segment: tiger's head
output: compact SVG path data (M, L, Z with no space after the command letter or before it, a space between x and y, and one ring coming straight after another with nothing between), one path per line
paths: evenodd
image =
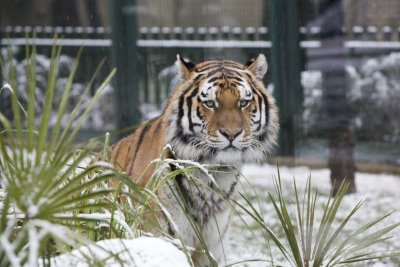
M197 64L187 61L178 54L176 63L181 81L175 90L167 105L166 112L169 116L168 121L168 135L167 140L180 158L195 160L202 162L207 162L227 164L235 164L263 160L276 142L279 127L277 109L274 99L268 92L263 84L262 79L267 71L267 63L265 55L261 54L244 65L231 61L208 61Z

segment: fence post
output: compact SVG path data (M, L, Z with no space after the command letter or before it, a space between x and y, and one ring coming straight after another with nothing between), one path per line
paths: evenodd
M270 13L271 37L272 35L272 60L271 64L274 88L274 92L280 112L280 121L281 127L279 139L279 154L283 156L295 156L295 151L296 130L298 128L301 116L302 96L300 77L301 66L300 61L301 56L300 51L299 18L299 5L298 1L288 0L270 0L268 8Z
M117 72L114 82L115 94L115 107L117 127L118 132L129 127L139 124L140 120L139 103L137 52L136 39L137 41L136 0L123 0L117 1L111 0L109 1L111 16L112 34L112 46L111 50L113 66L117 67Z
M0 112L1 112L5 111L3 110L3 106L2 104L4 101L1 90L0 92ZM0 27L0 50L3 47L1 43L2 41L4 28L2 27ZM0 90L3 86L3 71L0 67ZM9 62L5 62L6 64ZM0 6L1 8L1 3Z

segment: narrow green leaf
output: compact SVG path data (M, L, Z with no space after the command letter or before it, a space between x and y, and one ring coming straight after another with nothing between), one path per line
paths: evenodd
M116 72L116 69L113 69L98 89L93 97L89 102L88 105L81 116L80 117L75 127L72 131L69 137L69 142L75 139L76 135L84 121L86 120L89 114L94 106L98 101L99 98L102 94L107 85L110 83Z
M318 243L316 243L316 252L314 256L314 265L312 266L320 266L323 262L325 254L323 253L323 249L326 244L326 241L330 232L331 228L332 225L336 216L337 212L344 197L348 188L348 183L343 182L339 188L338 192L331 205L326 207L327 211L327 214L325 224L323 225L323 229Z
M71 130L72 126L80 111L86 95L88 95L93 84L95 79L100 71L105 62L104 58L99 64L96 69L89 82L85 88L79 101L74 108L71 114L70 114L68 122L63 131L56 146L55 150L56 154L62 149L66 146L69 146L71 140L74 140L75 136L71 136ZM74 127L79 130L79 126L75 125Z
M353 246L349 249L347 253L349 254L354 253L361 250L366 248L379 242L379 239L383 237L386 234L390 232L396 228L400 226L400 222L395 224L391 225L380 230L373 232L373 233L361 238L362 239L357 240L357 242L354 242L354 246Z
M28 152L32 152L34 144L34 139L36 130L35 121L35 108L36 100L35 96L36 82L36 45L34 44L32 48L32 55L30 52L28 42L26 42L26 69L28 97L27 102L27 146ZM36 38L36 34L34 32L33 40L37 39ZM26 40L30 36L26 33Z
M356 237L361 234L366 232L369 229L379 223L392 214L394 213L392 212L391 212L372 221L362 226L352 233L344 240L340 243L332 257L330 262L335 262L339 256L346 253L346 251L345 247L350 244L354 242L357 242Z
M333 243L336 239L342 232L343 229L348 222L352 217L359 209L363 204L363 203L361 200L351 211L345 218L341 223L337 229L332 235L328 241L325 244L319 257L323 259L324 259L326 254L327 254Z
M69 99L72 86L74 77L75 77L78 67L81 55L83 51L83 47L80 47L80 48L77 54L74 64L70 73L66 84L64 88L64 90L59 106L56 116L56 122L52 130L52 131L49 143L48 142L49 151L52 151L55 145L60 133L61 125L62 118L64 117L66 108L68 103L68 99Z
M303 216L304 212L305 211L301 212L301 205L299 199L299 195L297 189L296 183L294 177L293 180L293 184L295 191L296 206L298 222L298 226L300 235L301 247L304 259L304 262L308 262L307 256L306 253L306 239L305 237L306 235L303 222ZM306 191L308 182L307 180L306 187ZM307 220L306 223L307 225Z
M55 88L56 80L58 74L58 70L59 62L61 51L61 47L56 47L56 38L54 38L53 43L50 66L48 77L48 81L46 89L45 99L40 122L39 133L36 150L37 154L36 161L36 165L41 164L43 152L46 151L46 163L51 155L50 151L45 150L45 144L47 139L49 128L49 123L52 112L53 101Z

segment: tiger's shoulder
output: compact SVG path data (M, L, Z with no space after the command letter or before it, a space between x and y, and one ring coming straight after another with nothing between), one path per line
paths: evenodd
M180 81L169 98L163 113L159 117L144 123L132 134L124 138L115 144L112 149L112 158L116 166L125 171L135 180L142 175L147 166L155 159L159 157L165 145L170 144L178 158L205 163L236 165L246 162L262 161L267 157L276 141L279 128L278 110L273 97L264 86L262 80L268 68L265 56L261 54L244 65L230 60L211 60L196 64L187 61L178 55L176 63ZM147 178L155 168L151 165L144 175L143 182L147 181Z
M159 158L165 145L165 134L166 129L164 119L162 115L151 120L144 122L137 128L135 132L121 139L111 147L111 159L115 166L122 171L124 171L136 181L144 186L147 182L150 176L154 170L155 164L149 164L155 159Z

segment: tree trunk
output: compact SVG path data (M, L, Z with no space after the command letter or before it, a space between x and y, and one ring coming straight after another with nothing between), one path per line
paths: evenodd
M342 131L338 131L330 136L329 145L329 157L328 164L331 171L331 182L334 196L336 194L340 186L344 180L349 183L349 188L347 193L352 193L356 191L355 178L355 172L356 170L353 153L355 143L351 133L345 129Z
M355 178L355 171L354 152L355 141L350 131L351 115L351 107L347 98L349 89L345 67L347 62L348 52L342 43L346 40L342 33L343 19L342 0L330 0L323 9L319 17L312 22L311 25L320 27L321 31L322 45L320 49L311 50L309 53L309 69L319 69L322 73L322 84L323 90L322 103L321 130L328 139L329 143L329 154L328 163L331 173L331 181L334 195L336 194L341 184L344 180L350 184L347 194L356 191Z

